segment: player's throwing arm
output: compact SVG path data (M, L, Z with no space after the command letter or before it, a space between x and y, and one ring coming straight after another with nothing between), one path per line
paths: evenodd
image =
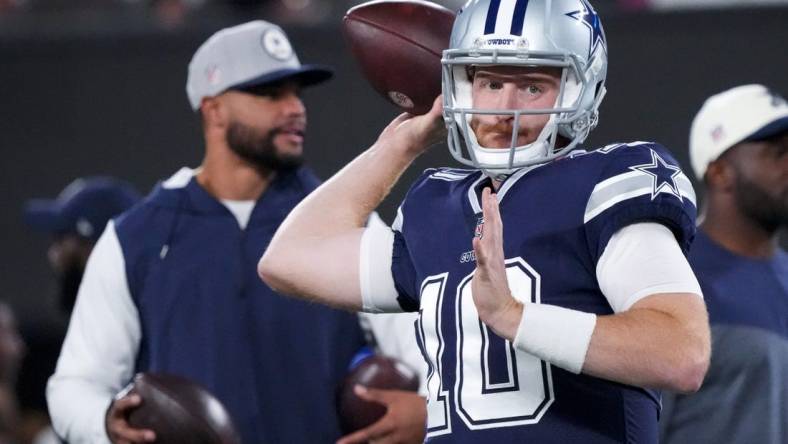
M401 114L386 127L373 146L360 155L300 203L288 216L277 231L259 263L258 271L262 279L277 291L349 309L361 310L362 302L359 280L359 249L364 225L370 213L376 208L412 161L429 147L445 137L440 96L435 101L430 112L420 116Z

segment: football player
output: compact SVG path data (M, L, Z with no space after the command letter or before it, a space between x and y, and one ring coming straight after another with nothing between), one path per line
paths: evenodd
M419 311L419 338L429 364L427 441L432 442L639 442L656 443L660 390L697 391L707 370L710 352L708 319L700 288L685 256L695 232L695 197L691 184L667 149L652 142L621 143L585 150L580 145L597 123L599 106L605 94L607 43L599 17L586 0L472 0L458 13L448 49L443 54L443 95L425 116L399 115L368 149L296 207L281 226L258 265L262 279L282 292L347 308L372 312ZM472 169L429 169L411 186L391 229L363 228L365 220L410 163L443 135L444 122L452 155ZM371 437L387 443L387 435Z

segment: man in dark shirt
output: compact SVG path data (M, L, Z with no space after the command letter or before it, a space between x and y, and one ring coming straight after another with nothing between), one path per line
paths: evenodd
M300 443L333 441L341 436L334 406L334 387L344 374L350 359L364 342L356 315L283 298L257 279L254 265L287 213L319 184L317 177L301 165L306 124L306 109L300 98L301 88L327 80L332 72L317 66L301 65L284 32L276 25L259 20L218 31L197 50L190 64L186 88L192 108L201 118L206 154L199 169L183 168L161 184L137 206L110 222L90 256L56 372L48 382L48 403L56 432L71 443L124 442L154 442L155 434L150 430L131 429L126 420L128 413L143 402L136 394L112 399L137 372L165 372L184 376L208 388L228 409L245 443Z
M788 106L782 98L760 85L745 85L720 93L708 99L694 120L690 141L690 155L696 175L707 187L705 215L689 258L701 285L708 308L712 330L713 351L710 368L700 391L691 395L665 397L661 429L664 443L711 442L740 443L788 443L788 255L779 245L778 236L788 223Z

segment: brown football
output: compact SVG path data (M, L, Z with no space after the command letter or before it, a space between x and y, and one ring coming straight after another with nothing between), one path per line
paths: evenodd
M386 411L386 407L378 403L363 400L356 395L353 389L356 384L371 388L404 390L414 392L419 390L419 376L414 370L401 361L394 358L378 355L371 355L363 360L347 374L337 390L337 405L341 429L346 434L351 433L372 424L382 417Z
M156 442L172 444L240 444L240 438L225 407L206 389L184 377L157 373L140 373L135 375L130 393L138 393L143 400L141 405L130 413L129 422L132 427L153 430L156 434Z
M441 54L448 46L455 15L451 10L430 2L418 0L376 0L353 7L346 14L343 20L343 30L352 52L366 78L374 89L395 105L412 114L424 114L430 109L435 99L441 92Z

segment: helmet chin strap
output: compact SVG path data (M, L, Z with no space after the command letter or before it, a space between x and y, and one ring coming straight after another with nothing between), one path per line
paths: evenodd
M495 165L495 168L481 168L484 173L493 180L503 180L522 168L508 168L510 153L514 150L513 163L529 161L540 157L544 157L552 150L554 142L550 140L557 129L555 122L556 115L552 114L537 138L531 143L515 147L501 148L488 148L480 145L474 131L470 126L470 121L467 126L468 132L463 131L467 143L475 156L477 165ZM515 130L519 133L519 127Z

